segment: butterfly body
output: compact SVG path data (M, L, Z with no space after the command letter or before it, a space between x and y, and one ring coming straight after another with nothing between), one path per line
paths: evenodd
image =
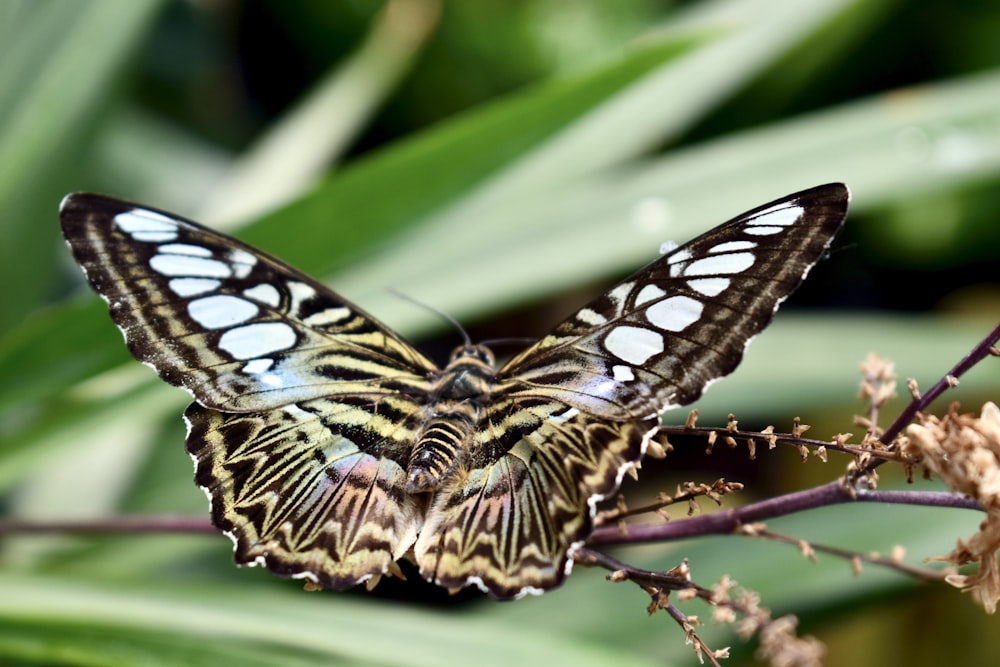
M461 345L442 369L368 314L314 280L261 251L171 214L100 195L70 194L60 208L64 235L93 287L104 298L134 357L154 368L164 380L189 391L196 401L186 410L187 449L195 464L195 478L210 500L213 522L234 541L236 562L263 565L279 575L304 578L326 588L344 589L390 571L399 558L412 558L423 577L452 590L472 583L503 600L559 585L572 565L571 555L591 530L596 503L614 493L656 434L661 411L696 400L711 381L734 370L751 339L825 251L845 217L848 194L843 185L831 184L792 195L747 213L666 254L575 313L546 336L498 368L488 347Z

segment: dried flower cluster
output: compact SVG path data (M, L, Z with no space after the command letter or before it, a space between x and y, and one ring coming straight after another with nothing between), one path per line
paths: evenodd
M921 415L916 423L910 425L902 442L902 452L915 463L925 467L940 477L949 488L977 500L986 514L979 530L967 540L959 540L955 550L940 559L958 566L977 561L979 570L973 575L950 575L946 581L959 588L975 592L988 613L993 613L1000 598L1000 573L997 566L997 552L1000 547L1000 408L988 401L983 407L980 415L958 413L957 404L953 404L944 418Z
M773 619L770 610L760 605L760 599L757 593L739 588L728 575L724 575L720 581L712 588L713 620L720 623L733 623L740 637L747 639L757 635L759 643L757 657L768 662L775 667L820 667L826 651L825 646L813 636L800 637L796 635L798 620L795 616L788 615Z

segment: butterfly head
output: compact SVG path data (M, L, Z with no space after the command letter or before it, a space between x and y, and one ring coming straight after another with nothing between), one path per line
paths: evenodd
M454 349L451 354L449 360L449 366L461 365L465 364L484 365L492 369L495 364L495 357L492 351L486 346L467 343Z

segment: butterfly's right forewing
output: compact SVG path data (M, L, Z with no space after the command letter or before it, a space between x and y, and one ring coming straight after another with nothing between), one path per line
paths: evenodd
M551 397L599 417L615 420L643 418L698 399L710 383L736 369L750 340L765 328L784 299L799 286L812 266L823 256L844 221L849 197L845 185L830 184L797 193L754 209L669 252L578 311L539 342L510 361L498 374L520 388L514 394Z

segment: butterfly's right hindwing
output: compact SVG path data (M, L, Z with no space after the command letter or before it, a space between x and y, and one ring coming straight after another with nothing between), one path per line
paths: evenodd
M189 390L201 405L227 411L262 410L316 398L346 394L375 396L424 387L426 374L436 371L433 364L368 315L319 283L282 263L233 239L172 215L98 195L74 194L63 200L60 216L65 236L92 285L108 303L112 318L122 331L133 356L156 369L166 381Z

